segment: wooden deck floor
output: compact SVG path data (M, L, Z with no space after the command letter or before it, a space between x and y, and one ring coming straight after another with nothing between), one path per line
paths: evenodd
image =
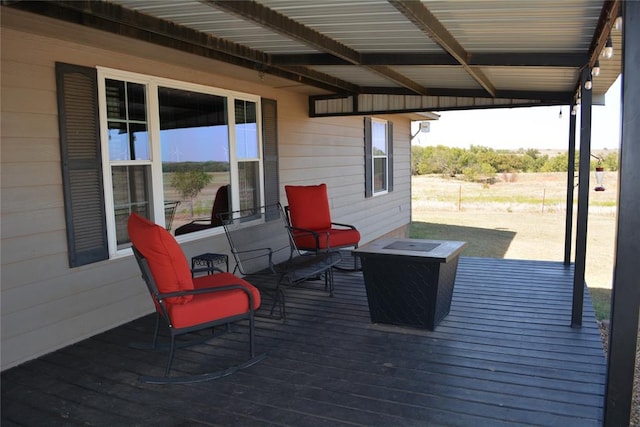
M332 299L322 292L300 289L288 290L288 323L259 318L255 345L269 356L261 363L222 379L198 384L162 386L138 383L138 374L161 374L166 354L130 349L127 343L149 339L153 323L151 315L2 373L2 425L56 426L85 424L107 426L149 425L160 426L213 425L350 426L496 426L513 425L594 426L602 424L605 360L591 304L585 294L585 320L582 329L570 328L572 271L559 263L473 258L461 258L451 312L433 332L370 324L362 273L335 272L336 293ZM233 363L246 355L246 328L240 325L232 332L201 346L177 351L175 367L184 372L195 372L213 363Z

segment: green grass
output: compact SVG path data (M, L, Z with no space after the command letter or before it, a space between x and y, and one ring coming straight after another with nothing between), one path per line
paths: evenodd
M464 241L469 244L461 255L494 258L503 258L515 234L510 231L444 224L421 222L414 222L410 224L409 234L411 238L423 239L446 240ZM588 288L597 320L610 319L610 313L611 289L595 288Z
M611 294L611 290L603 288L589 288L591 299L596 316L596 320L610 319Z
M558 260L564 256L564 206L566 202L566 173L533 173L529 174L518 174L515 180L507 182L500 179L489 187L456 179L425 175L412 177L412 214L415 222L411 225L410 235L415 238L467 241L468 245L462 255L499 258ZM594 210L589 213L589 238L587 254L586 278L597 320L610 318L611 275L615 229L615 207L617 203L617 174L609 173L605 178L605 192L590 192L589 205Z

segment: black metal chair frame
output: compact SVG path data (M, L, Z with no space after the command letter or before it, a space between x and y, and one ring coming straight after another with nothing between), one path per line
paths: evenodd
M265 358L266 354L255 355L254 342L254 301L251 292L240 284L230 284L226 286L222 286L161 294L157 288L146 259L136 248L132 246L133 253L140 268L142 276L157 307L152 345L131 344L130 347L141 349L169 349L168 358L164 376L139 376L139 382L159 384L183 384L207 381L230 375L239 370L250 367ZM250 358L244 362L221 371L185 376L169 376L176 348L182 348L202 343L214 338L213 330L216 326L225 325L229 332L231 324L243 320L249 320L249 348ZM173 326L169 317L165 299L182 296L221 292L236 289L244 291L248 296L250 309L245 313L195 325L190 327L178 328ZM177 336L211 328L211 335L179 343L175 342ZM170 334L170 340L169 344L160 345L158 341L160 324L162 320L167 324ZM223 271L214 267L212 268L200 268L192 270L192 275L200 272Z
M244 276L259 279L251 281L254 285L274 298L269 316L274 317L275 308L279 305L279 318L286 320L285 296L281 286L296 286L306 281L324 276L324 289L333 297L334 284L332 268L341 261L341 254L336 251L301 253L295 244L282 206L279 204L260 208L258 212L233 212L224 223L225 232L235 261L234 273L238 272ZM261 287L261 281L274 283L273 288ZM260 241L268 235L272 237L271 241Z

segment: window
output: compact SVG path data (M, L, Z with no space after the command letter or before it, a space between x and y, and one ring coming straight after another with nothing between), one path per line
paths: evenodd
M393 145L392 141L393 131L393 123L388 121L369 117L365 118L365 193L366 197L387 193L393 190Z
M217 191L220 187L229 186L229 194L224 211L254 209L263 204L262 157L258 97L206 87L110 70L99 70L98 77L103 151L106 216L109 251L112 255L129 246L127 222L130 213L136 212L162 225L176 229L184 224L197 222L205 225L187 232L199 231L219 226L212 209ZM171 218L165 217L167 206L176 206Z
M69 266L75 267L105 260L129 246L126 224L130 212L138 212L168 227L171 223L166 206L182 206L173 227L202 213L210 215L215 189L225 190L224 210L276 204L279 200L277 145L277 102L245 94L111 70L84 67L71 64L55 63L62 172ZM179 189L198 188L197 196L183 195ZM175 180L176 175L187 181L184 185Z

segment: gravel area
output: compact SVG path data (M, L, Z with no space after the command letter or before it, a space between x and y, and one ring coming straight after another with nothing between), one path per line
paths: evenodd
M640 370L639 366L640 358L640 340L638 340L636 355L636 364L634 380L632 404L632 408L629 427L640 427ZM605 319L604 321L598 322L605 353L607 355L608 345L609 322Z

